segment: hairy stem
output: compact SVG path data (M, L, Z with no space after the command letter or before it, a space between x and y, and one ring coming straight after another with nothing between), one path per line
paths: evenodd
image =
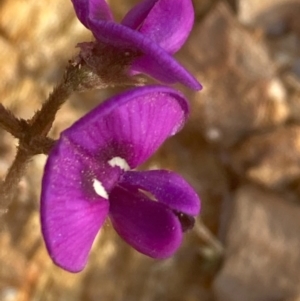
M54 88L53 92L49 96L46 102L42 106L42 108L38 111L36 113L33 117L29 122L30 129L29 129L28 133L30 136L30 138L38 136L46 136L50 130L55 119L57 112L63 104L71 94L73 90L72 83L69 82L74 78L69 74L74 71L74 67L69 65L66 70L64 78L62 82Z
M54 121L57 112L61 106L67 99L71 94L72 91L68 85L64 82L55 87L53 91L49 96L48 100L44 103L41 109L35 114L30 123L30 133L31 137L40 136L46 136L50 130Z
M65 76L62 82L57 86L56 86L51 94L40 110L36 112L32 119L28 121L23 120L19 120L15 117L0 104L0 126L1 126L19 139L19 146L15 160L8 171L5 180L1 183L0 190L1 199L0 206L0 211L4 212L9 205L14 196L16 189L16 187L24 173L28 162L34 155L43 153L47 155L55 142L55 141L47 137L47 135L51 128L57 112L61 106L75 89L78 84L77 78L79 69L70 64L66 70Z
M13 163L9 169L6 176L4 180L1 184L0 189L1 200L0 209L5 210L13 198L16 192L16 187L21 179L24 173L27 166L27 162L31 159L31 155L26 152L26 151L19 148Z
M20 138L22 133L22 126L20 120L19 120L8 110L0 103L0 126L5 130L17 138Z
M54 89L39 111L38 110L30 120L17 120L13 115L0 104L0 126L12 134L19 139L19 148L14 162L8 171L7 175L0 189L2 198L0 206L8 206L16 190L16 186L20 180L26 168L27 163L33 155L44 153L48 154L55 142L47 136L54 122L57 112L72 93L76 91L80 92L97 88L104 88L108 86L112 86L121 82L127 84L139 84L140 82L127 77L123 71L124 67L117 71L122 75L116 78L116 70L112 70L112 74L106 71L111 69L106 67L103 61L101 66L104 71L100 75L84 62L80 55L68 63L63 80Z
M28 133L30 137L29 138L40 136L46 137L51 128L56 116L57 112L63 104L73 92L78 91L86 90L87 89L86 85L91 83L94 79L93 78L94 76L87 67L83 67L82 62L76 60L76 58L72 61L70 61L65 71L64 77L61 83L55 87L53 91L49 96L46 102L42 106L40 110L36 112L32 119L28 121L29 129ZM98 77L96 81L101 82ZM93 88L93 86L87 88L89 89ZM103 87L107 86L102 83Z

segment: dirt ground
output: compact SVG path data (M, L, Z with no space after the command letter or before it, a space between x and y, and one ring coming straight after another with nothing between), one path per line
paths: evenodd
M197 191L202 201L202 211L193 230L187 233L180 249L172 258L160 261L151 259L135 251L118 237L108 222L101 231L94 245L87 267L80 274L70 274L55 266L49 258L41 236L39 216L39 201L41 178L46 157L42 155L36 156L30 163L26 174L19 184L17 196L0 221L0 301L218 301L300 301L300 0L194 0L196 22L188 41L176 56L198 79L204 86L203 91L196 93L178 85L190 100L192 109L190 120L181 132L167 141L143 168L163 168L173 170L183 175ZM91 40L91 34L76 18L70 0L0 0L0 101L18 116L27 119L38 109L61 77L68 60L78 52L76 43ZM59 112L51 134L56 139L60 132L103 100L121 89L111 89L73 95ZM0 177L4 178L16 152L17 141L7 133L0 131ZM120 19L138 0L110 0L116 19Z

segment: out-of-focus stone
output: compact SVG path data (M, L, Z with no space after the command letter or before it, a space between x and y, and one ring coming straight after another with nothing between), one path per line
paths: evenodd
M300 295L298 295L298 296L286 299L283 301L300 301Z
M7 170L12 162L16 153L15 146L17 142L16 141L11 135L3 130L1 130L0 133L0 142L1 140L0 149L0 179L3 179L6 174Z
M249 179L265 186L273 188L279 188L284 186L299 178L300 174L300 126L296 125L292 125L277 129L271 132L255 135L250 137L237 147L232 156L232 163L234 168L240 175L245 176Z
M298 122L300 121L300 91L298 91L294 93L289 100L291 108L291 117Z
M89 40L91 36L90 32L79 22L75 16L71 1L52 1L41 4L31 0L26 1L18 0L12 2L5 0L1 1L0 12L0 41L1 55L0 59L1 71L0 93L1 97L0 101L11 108L18 107L19 102L24 102L28 105L23 107L22 112L18 112L22 118L30 118L32 115L32 109L37 110L42 102L46 99L54 84L58 82L63 75L63 67L67 62L77 51L75 48L76 44L85 40ZM31 112L27 111L26 108L30 108Z
M7 98L7 96L5 92L11 88L16 88L18 83L18 75L16 75L15 69L18 63L19 57L18 51L6 40L2 37L0 35L0 41L1 57L0 61L1 65L1 69L0 70L2 79L0 85L0 89L2 90L0 102L4 104L4 105L11 104ZM5 90L4 87L8 87Z
M22 278L26 265L26 261L25 254L20 253L17 248L13 243L12 239L11 239L9 231L4 231L3 226L0 233L0 242L1 246L0 251L0 260L1 264L0 269L0 292L4 292L3 291L6 286L13 288L16 288L20 286L22 282ZM1 220L4 218L1 216Z
M298 81L300 77L299 59L300 53L300 21L299 17L300 13L300 0L267 0L263 1L255 0L239 0L239 8L238 13L240 21L245 24L256 28L260 28L269 38L267 40L271 54L275 61L278 69L284 71L288 70L298 76Z
M226 237L226 252L223 266L214 283L214 289L218 301L255 301L278 300L299 300L295 298L300 295L300 273L299 269L300 263L299 249L300 245L299 235L300 221L300 207L277 195L256 188L252 186L244 186L238 190L233 201L232 216Z
M212 301L211 293L201 285L201 278L197 270L204 268L203 262L199 260L196 266L194 263L198 256L196 245L192 243L188 248L183 247L179 250L176 255L169 259L162 261L151 259L137 253L131 248L121 241L112 228L109 223L104 228L101 236L97 243L97 252L93 253L91 259L93 263L87 271L83 284L85 288L85 300L121 300L125 294L128 300L185 300L190 301L197 300ZM104 290L99 289L99 282L106 288ZM119 283L117 291L116 289L115 282ZM187 236L187 240L190 240L191 236ZM181 287L181 290L177 290L176 287Z
M204 15L214 4L215 6L216 0L200 0L202 1L197 0L193 0L194 10L195 8L195 13L196 17L200 17Z
M211 11L204 21L196 26L186 46L186 56L181 58L190 69L194 72L205 88L200 93L194 94L192 115L192 119L199 130L203 131L208 140L227 146L234 144L243 136L254 130L262 130L283 123L287 118L289 113L286 101L286 91L280 80L276 76L274 67L264 44L252 34L245 30L237 23L233 14L224 3L221 3Z
M238 0L238 14L239 20L243 23L247 25L254 26L258 26L262 28L267 34L276 35L280 35L284 33L289 30L295 30L300 32L300 24L299 20L300 8L300 0L263 0L265 1L257 0Z
M293 31L289 33L276 39L268 39L269 48L273 58L276 63L278 69L284 71L285 73L288 71L293 74L297 75L299 81L300 75L300 70L298 70L298 64L300 53L299 47L300 45L300 40Z

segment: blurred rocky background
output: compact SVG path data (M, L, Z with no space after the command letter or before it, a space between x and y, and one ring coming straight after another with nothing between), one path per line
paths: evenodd
M204 89L199 94L183 89L191 102L192 111L190 120L180 134L169 140L147 164L144 168L167 168L179 172L195 187L203 202L202 212L193 230L186 234L184 242L174 257L163 261L150 259L138 253L125 244L114 232L108 222L96 240L88 265L80 274L70 274L53 265L47 253L41 237L39 217L39 200L41 176L46 157L41 155L34 158L18 187L18 194L0 221L0 301L219 301L300 301L300 0L194 0L196 16L195 26L187 43L176 56L203 83ZM0 0L0 101L19 117L30 118L62 76L67 61L78 51L75 47L78 42L91 40L92 36L76 18L70 0L35 1L31 0ZM74 95L60 110L51 135L56 138L62 130L117 90L113 89ZM2 179L14 158L16 142L9 134L0 131L0 175ZM138 0L110 0L116 19L120 19Z

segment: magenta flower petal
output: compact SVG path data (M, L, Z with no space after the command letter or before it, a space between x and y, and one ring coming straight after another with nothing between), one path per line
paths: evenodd
M101 20L105 21L109 21L113 20L112 14L108 5L106 1L104 0L71 0L73 4L76 14L78 18L84 26L85 25L90 30L88 18L92 17Z
M182 240L182 233L193 225L194 218L190 216L199 212L199 201L192 189L181 177L167 171L133 172L128 171L145 161L170 136L174 134L181 128L187 117L188 111L188 103L180 93L171 88L158 86L147 86L128 91L101 104L62 133L60 138L50 152L45 169L42 183L41 210L42 231L49 254L57 265L71 272L77 272L84 268L93 242L108 213L118 233L140 252L156 258L168 257L176 251ZM157 198L156 202L140 189L150 192Z
M143 72L151 76L156 79L169 84L179 82L195 90L200 90L202 87L195 77L193 76L170 55L161 47L146 36L125 26L112 22L105 22L94 19L90 19L89 25L95 36L98 41L109 44L129 50L136 51L140 51L143 55L133 61L131 70L134 74Z
M198 215L200 210L200 201L198 196L191 186L180 176L173 172L165 170L152 170L143 172L133 171L128 171L122 176L121 185L126 185L126 187L132 187L145 190L153 195L157 200L157 201L166 205L170 208L178 212L193 216Z
M120 49L120 53L132 52L136 57L129 68L129 74L134 75L142 72L151 76L156 79L165 83L171 84L179 82L195 90L200 90L202 87L196 79L170 55L175 52L182 46L190 32L193 24L194 14L191 0L146 0L136 6L126 15L121 24L115 23L110 10L105 0L72 0L77 15L80 21L88 28L92 31L98 43L113 46ZM123 68L128 68L127 62ZM90 60L95 62L98 60Z
M185 98L178 92L170 88L158 86L148 86L129 91L114 97L100 105L77 122L63 134L74 144L80 145L90 154L101 159L100 161L106 160L105 162L117 157L124 159L129 168L134 168L149 158L168 137L176 133L182 126L186 119L188 111L188 104Z
M150 39L154 41L170 54L175 53L185 42L192 28L194 21L194 10L191 0L178 0L170 2L170 0L145 0L138 4L126 15L121 24L125 25L133 29L135 29Z
M132 29L136 29L138 30L139 28L143 23L149 13L153 8L159 0L144 0L134 6L125 16L121 22L121 24L131 28Z
M171 256L178 248L182 240L182 231L180 222L174 213L164 205L150 200L141 194L137 193L133 193L120 187L116 187L112 192L110 196L110 218L115 229L122 238L133 247L140 252L154 258L165 258Z
M89 252L95 237L103 223L108 213L109 205L107 200L99 196L93 191L87 187L88 181L88 177L84 176L86 161L84 156L74 151L73 147L69 145L68 141L62 139L54 147L49 156L46 166L42 184L41 207L41 214L42 230L48 251L54 262L59 266L72 272L78 272L83 269L86 264Z

